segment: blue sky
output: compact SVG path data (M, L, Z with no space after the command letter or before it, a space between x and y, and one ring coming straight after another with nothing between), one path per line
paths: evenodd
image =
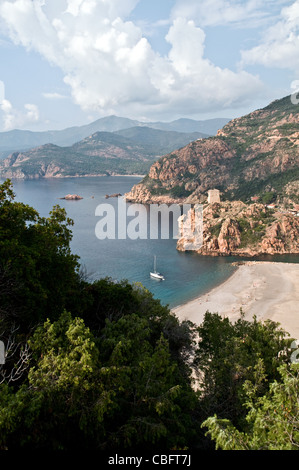
M182 117L205 119L216 117L234 118L250 112L292 92L292 83L299 79L299 0L0 0L0 132L16 128L34 130L61 129L75 125L81 125L111 114L147 121L169 121Z

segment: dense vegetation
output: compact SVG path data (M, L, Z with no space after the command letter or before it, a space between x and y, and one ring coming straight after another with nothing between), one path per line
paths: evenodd
M275 322L246 322L241 312L239 320L234 324L215 313L207 313L200 328L189 322L181 322L142 286L105 279L90 283L81 274L79 260L69 249L72 222L61 207L55 207L48 218L42 218L33 208L15 201L11 185L8 180L0 186L0 333L6 348L6 362L0 369L0 449L34 449L63 450L94 449L110 451L163 449L214 450L216 446L225 449L294 449L298 447L298 389L299 381L297 365L290 363L290 338Z

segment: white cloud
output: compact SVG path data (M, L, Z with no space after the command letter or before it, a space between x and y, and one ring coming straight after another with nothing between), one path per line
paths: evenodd
M228 69L223 69L216 66L210 61L204 57L204 50L205 34L200 28L196 27L193 21L179 18L174 21L166 38L171 45L171 49L168 56L168 60L157 62L156 85L160 90L162 95L177 111L184 106L188 107L189 111L195 113L199 109L204 110L222 108L236 105L257 93L262 87L260 80L244 71L236 73Z
M127 18L139 0L12 0L2 0L0 7L0 16L8 29L10 38L16 43L39 53L52 64L61 68L64 74L64 81L70 88L74 102L87 112L100 111L104 114L112 113L149 116L157 112L171 115L174 111L184 114L195 112L218 110L228 105L241 105L261 89L261 84L258 78L246 72L236 72L216 66L204 57L205 41L205 32L193 22L183 17L174 19L166 38L170 45L170 53L166 56L161 56L154 50L143 34L142 29ZM252 0L246 3L261 3L257 0Z
M50 100L58 100L67 98L66 96L56 92L45 92L44 94L43 92L43 97Z
M11 104L8 100L4 99L3 99L1 103L1 107L2 111L6 114L11 113L12 109L12 105Z
M4 99L0 105L3 115L3 126L5 131L11 130L17 128L23 128L30 124L38 122L39 118L39 111L37 106L33 104L25 104L23 112L14 108L9 100Z
M297 0L290 6L282 9L279 21L267 29L263 35L261 43L257 46L249 50L242 51L242 60L244 64L260 64L271 67L274 67L272 66L294 70L299 73L299 0Z
M16 128L21 128L25 126L39 121L39 111L37 106L33 104L24 104L24 111L20 111L14 108L10 101L5 98L5 86L4 82L0 80L0 110L2 111L3 125L5 131L10 130Z
M25 106L24 106L26 110L25 119L30 122L37 122L39 118L39 112L38 107L34 104L25 104Z

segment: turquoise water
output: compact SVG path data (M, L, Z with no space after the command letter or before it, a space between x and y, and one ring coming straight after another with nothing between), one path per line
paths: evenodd
M226 280L236 269L231 263L237 259L226 257L201 257L193 253L181 253L176 250L176 240L171 239L167 240L132 240L128 239L122 240L99 240L95 234L95 227L100 218L94 214L99 204L111 204L115 209L116 216L118 202L117 198L106 199L105 194L122 193L128 192L140 179L135 177L93 177L87 178L46 179L23 181L14 180L13 185L16 199L32 206L43 216L48 216L49 212L56 203L65 208L69 217L74 220L73 237L71 244L72 252L80 256L80 262L90 281L108 276L116 280L126 279L131 282L140 282L165 304L174 307L195 298ZM166 280L161 282L150 278L149 273L153 266L154 255L157 255L157 269L163 273ZM78 201L68 201L59 199L67 194L78 194L84 198ZM279 261L294 261L293 257L278 257ZM126 219L130 221L135 217Z

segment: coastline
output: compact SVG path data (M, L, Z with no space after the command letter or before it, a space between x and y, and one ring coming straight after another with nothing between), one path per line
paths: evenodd
M0 171L0 181L5 181L6 179L21 181L30 181L34 180L51 179L58 179L79 178L83 178L104 177L110 177L108 178L117 177L129 177L144 178L145 175L133 174L113 174L109 175L105 174L95 174L73 175L55 175L32 177L6 177L2 176Z
M217 313L223 317L227 317L232 321L239 319L241 307L245 315L245 319L251 321L255 315L259 321L264 321L269 319L277 323L295 339L299 339L299 263L293 263L254 261L248 261L242 265L223 283L200 297L172 309L173 313L182 321L187 319L198 325L202 323L206 311Z

